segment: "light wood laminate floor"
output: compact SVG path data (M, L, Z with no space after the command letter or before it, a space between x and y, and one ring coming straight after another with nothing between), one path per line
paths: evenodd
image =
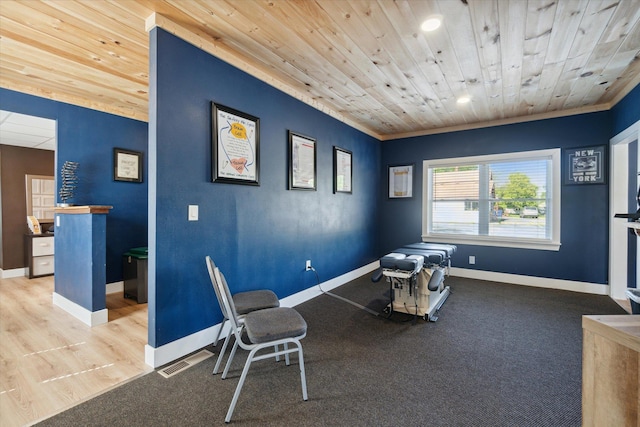
M107 303L109 322L100 326L89 327L51 302L55 279L51 276L29 280L23 277L0 280L0 427L8 427L28 425L60 412L129 380L154 370L144 363L144 347L147 342L147 304L136 304L134 300L124 299L121 292L107 295Z

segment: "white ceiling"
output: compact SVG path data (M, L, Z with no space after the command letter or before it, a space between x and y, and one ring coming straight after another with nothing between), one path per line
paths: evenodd
M55 151L56 145L56 121L54 120L31 116L2 110L0 110L0 144Z

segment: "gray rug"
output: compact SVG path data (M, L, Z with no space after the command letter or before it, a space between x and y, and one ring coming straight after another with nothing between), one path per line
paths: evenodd
M582 340L581 315L626 313L608 297L448 277L453 293L441 309L439 320L432 324L420 319L414 326L409 315L396 314L390 319L373 315L326 294L296 307L308 323L308 335L303 341L309 400L303 402L296 356L291 366L266 360L253 364L234 413L232 424L271 426L505 426L581 426L581 374ZM179 426L222 425L246 356L241 352L236 357L230 377L225 380L211 374L215 361L213 357L168 379L153 372L42 422L39 426ZM332 291L369 308L382 309L386 303L387 285L382 282L373 284L366 276ZM218 348L206 347L217 355Z

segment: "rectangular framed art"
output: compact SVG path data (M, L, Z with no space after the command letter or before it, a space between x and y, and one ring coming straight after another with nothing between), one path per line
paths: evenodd
M316 156L317 151L315 139L299 134L295 132L289 131L289 190L316 190L317 175Z
M334 185L334 193L352 193L352 152L335 146L333 147Z
M259 143L260 139L259 124L259 118L212 102L212 182L254 185L259 185Z
M411 198L413 194L413 176L414 164L409 165L389 166L388 189L388 198Z
M606 183L606 145L601 145L597 146L570 149L566 149L564 159L565 178L564 182L566 185L575 184L601 184Z
M114 181L138 182L138 183L142 182L142 153L125 149L117 148L113 148L114 162Z

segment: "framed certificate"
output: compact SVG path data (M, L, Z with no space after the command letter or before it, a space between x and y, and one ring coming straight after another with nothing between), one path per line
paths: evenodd
M140 152L118 148L114 148L114 180L117 181L138 182L138 183L142 182L142 153Z
M231 108L212 103L212 182L254 185L259 185L259 122L258 118Z
M289 190L316 190L317 175L316 156L317 151L316 146L316 140L312 138L290 131L289 132Z
M334 193L352 193L352 152L338 147L334 147L334 156L333 160L334 170Z
M389 166L389 179L388 198L411 198L413 194L413 176L414 164L409 165L395 166Z

